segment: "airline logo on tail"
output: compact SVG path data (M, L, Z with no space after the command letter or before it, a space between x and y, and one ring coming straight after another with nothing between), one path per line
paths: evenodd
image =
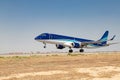
M68 36L55 34L49 33L43 33L36 37L35 36L35 40L43 43L44 44L44 48L46 48L46 44L48 43L53 44L55 44L57 49L64 49L66 47L70 48L69 49L70 54L72 52L73 52L72 48L80 48L79 52L80 50L80 52L84 52L84 48L96 48L108 46L114 44L118 44L116 43L108 43L106 42L114 40L115 36L115 35L110 39L108 39L108 37L109 31L106 31L100 39L96 41L87 39L79 38Z

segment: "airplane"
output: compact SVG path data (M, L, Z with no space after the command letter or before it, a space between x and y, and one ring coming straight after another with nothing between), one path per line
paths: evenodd
M69 53L72 53L73 52L72 48L80 48L79 52L84 52L84 49L82 48L96 48L105 47L113 44L117 44L115 43L106 43L109 41L115 40L114 39L116 35L115 35L110 39L108 41L108 37L109 31L105 31L105 32L102 37L98 40L97 41L93 40L86 39L73 37L62 35L55 34L49 33L43 33L33 39L37 40L35 41L42 42L44 44L44 48L46 48L46 43L53 44L55 44L57 49L64 49L66 47L70 48L69 49Z

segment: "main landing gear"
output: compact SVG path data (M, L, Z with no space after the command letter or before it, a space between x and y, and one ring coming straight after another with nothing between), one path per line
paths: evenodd
M72 53L74 51L71 49L70 48L69 53Z
M70 46L69 49L70 47L69 53L72 53L73 51Z
M81 48L79 51L80 52L84 52L84 49ZM70 47L69 53L72 53L73 51Z
M81 48L79 51L80 52L84 52L84 49Z

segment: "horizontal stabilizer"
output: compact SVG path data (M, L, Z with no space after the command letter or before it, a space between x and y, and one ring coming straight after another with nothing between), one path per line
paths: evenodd
M115 42L113 43L108 43L108 45L119 44L120 42Z

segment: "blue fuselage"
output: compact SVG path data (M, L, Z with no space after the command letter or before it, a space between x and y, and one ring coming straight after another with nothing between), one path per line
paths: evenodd
M57 44L61 44L64 45L64 43L69 43L69 42L73 43L77 43L80 44L78 43L88 42L92 42L95 40L91 40L79 38L67 36L55 34L46 33L42 33L42 34L36 37L35 40L45 43ZM90 44L86 46L88 48L89 45L89 48L94 47L100 47L104 45L102 44L98 44L94 43L96 44ZM72 47L75 48L80 48L78 47Z

